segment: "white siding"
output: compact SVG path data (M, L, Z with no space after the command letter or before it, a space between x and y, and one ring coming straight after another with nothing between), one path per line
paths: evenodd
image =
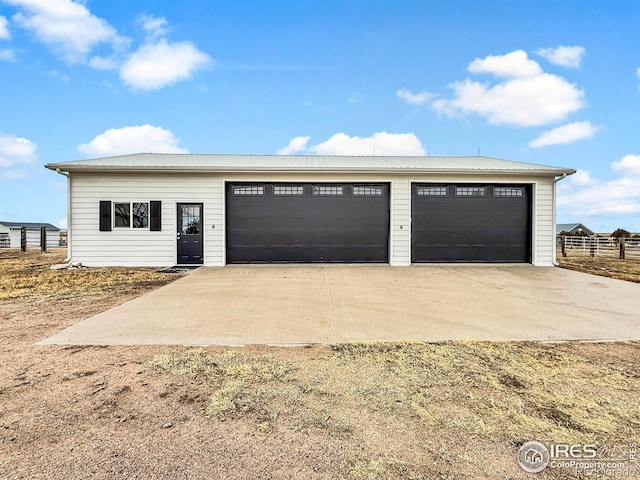
M554 180L552 178L539 180L534 187L535 195L535 203L533 207L534 218L533 223L534 245L533 246L533 264L539 266L552 266L555 261L555 235L554 212L554 203L555 185Z
M403 266L410 265L411 261L411 183L408 178L400 177L393 180L391 186L391 247L390 264L398 266Z
M223 206L222 181L210 175L196 174L187 175L137 174L104 173L100 174L73 173L71 202L72 260L88 266L167 266L176 264L176 204L182 202L204 203L204 265L223 265L222 245L223 227ZM145 229L114 229L108 232L99 231L99 201L128 202L157 200L162 202L162 231L154 232Z
M225 235L224 188L225 182L355 182L390 183L390 265L410 265L411 253L411 183L416 182L461 183L519 183L532 184L533 201L532 248L534 265L552 265L555 257L553 201L554 189L553 178L520 176L478 175L415 175L345 174L253 173L230 175L207 173L180 174L88 173L74 172L72 176L70 202L71 249L72 261L91 266L166 266L176 264L176 204L182 202L204 203L204 263L208 266L225 266ZM115 229L109 232L99 232L99 200L131 202L158 200L162 202L162 232L152 232L145 229Z

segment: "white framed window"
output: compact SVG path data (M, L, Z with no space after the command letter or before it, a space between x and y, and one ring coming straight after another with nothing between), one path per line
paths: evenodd
M304 195L304 186L300 185L275 185L273 188L274 195Z
M439 185L435 186L417 186L417 196L438 196L443 197L448 195L447 186Z
M383 192L383 187L378 185L359 185L352 187L352 194L355 196L382 196Z
M486 196L486 187L472 186L456 186L456 196Z
M239 185L237 186L233 186L232 190L232 194L240 196L241 195L264 195L264 186L260 185Z
M494 197L524 197L524 187L494 187L493 194Z
M119 228L149 229L149 202L113 202L113 228Z
M313 187L313 195L343 195L343 186L339 185L317 185Z

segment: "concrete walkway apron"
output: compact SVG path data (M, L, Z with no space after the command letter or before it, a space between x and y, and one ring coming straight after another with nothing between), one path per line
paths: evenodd
M288 345L361 341L435 341L465 339L484 340L640 340L640 284L611 279L562 269L515 265L504 266L438 265L404 267L378 266L332 266L236 266L220 268L200 268L166 286L81 322L39 343L45 344L120 345L143 344L225 345L263 344Z

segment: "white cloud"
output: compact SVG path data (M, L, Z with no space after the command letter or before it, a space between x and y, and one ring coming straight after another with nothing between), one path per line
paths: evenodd
M414 93L409 90L405 89L401 89L396 92L396 97L397 97L405 101L406 103L414 105L421 105L429 103L429 102L438 95L436 95L426 91Z
M156 17L152 15L142 15L138 18L138 22L151 40L156 39L163 36L167 34L169 30L167 20L163 17Z
M0 61L8 61L12 62L15 61L15 51L11 49L0 49Z
M526 52L522 50L518 50L501 56L488 56L483 59L476 59L471 62L468 67L469 72L478 74L483 73L488 73L500 78L522 78L533 77L541 74L542 70L538 63L529 59Z
M289 144L285 147L278 150L277 153L279 155L291 155L297 153L303 152L306 150L307 144L310 139L310 136L298 136L291 140Z
M535 53L551 62L551 63L569 68L579 68L583 57L586 53L586 50L580 46L560 46L553 48L542 48L535 51Z
M639 67L636 71L636 76L639 80L640 78L640 69ZM640 89L640 84L638 87L639 91Z
M536 62L528 59L524 51L518 51L502 56L490 56L483 59L475 59L468 67L474 73L490 73L497 77L506 79L494 84L482 83L469 79L449 85L454 91L454 98L434 100L431 105L437 112L453 117L474 114L486 118L489 123L522 127L546 125L564 120L568 115L584 107L584 92L560 76L542 72Z
M576 173L572 175L565 180L562 185L568 184L571 186L580 186L578 187L591 186L600 183L597 179L593 177L590 171L578 169Z
M196 71L214 62L206 53L200 51L190 42L169 43L164 38L155 43L145 44L137 51L130 55L120 69L120 77L123 82L134 89L146 91L156 90L190 78Z
M33 142L27 139L18 137L12 134L0 133L0 168L9 168L31 164L35 162L36 158L37 145Z
M293 139L288 146L278 151L279 154L301 153L323 155L346 155L363 156L376 155L419 156L427 154L420 141L414 134L408 133L395 134L384 132L378 132L368 137L350 136L344 133L337 133L323 143L307 147L309 137L300 136Z
M557 205L559 209L569 212L567 216L574 218L591 218L601 216L608 216L607 221L612 222L610 216L636 214L640 214L640 155L630 155L625 156L619 161L610 163L612 168L620 177L610 181L602 182L592 177L591 173L587 171L580 171L559 184Z
M619 161L611 164L613 170L617 173L624 176L635 177L640 177L640 155L629 154L625 156Z
M8 28L8 21L5 16L0 16L0 40L7 40L11 38L11 35Z
M98 157L150 152L157 153L188 153L188 150L178 146L179 140L169 131L159 127L146 124L138 126L129 126L117 129L109 129L89 142L78 147L78 151L88 156Z
M536 148L560 144L569 144L581 140L592 138L600 128L593 125L587 120L582 122L576 122L561 126L542 133L539 137L528 143L529 147Z
M431 104L437 112L452 116L475 114L486 118L490 124L499 124L523 127L544 125L564 120L571 113L584 107L584 92L560 77L545 73L534 77L515 79L500 83L492 87L468 79L463 82L457 82L452 85L455 92L455 98L436 100Z
M106 21L93 15L84 4L68 0L4 0L4 2L22 9L12 17L16 24L30 31L42 42L50 46L63 58L67 61L73 63L83 62L87 54L96 46L103 43L109 43L115 48L119 48L128 43L128 39L119 36L116 30Z

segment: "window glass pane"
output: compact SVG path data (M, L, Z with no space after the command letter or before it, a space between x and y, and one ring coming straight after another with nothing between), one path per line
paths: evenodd
M499 197L524 197L524 188L520 187L494 187L494 196Z
M149 204L145 202L146 203L133 203L133 228L148 228L149 214Z
M287 185L285 186L274 186L274 195L304 195L304 186L293 186Z
M114 203L114 227L130 227L130 203Z
M447 186L421 186L417 188L417 196L447 196Z
M343 195L343 186L328 185L323 186L313 186L313 195Z
M233 195L264 195L264 186L257 186L233 186Z
M376 196L382 196L382 186L353 186L353 195Z
M181 206L182 229L181 233L187 235L196 235L200 234L200 205L193 205L191 206Z
M482 196L486 195L486 187L478 187L467 186L463 187L456 187L456 196Z

